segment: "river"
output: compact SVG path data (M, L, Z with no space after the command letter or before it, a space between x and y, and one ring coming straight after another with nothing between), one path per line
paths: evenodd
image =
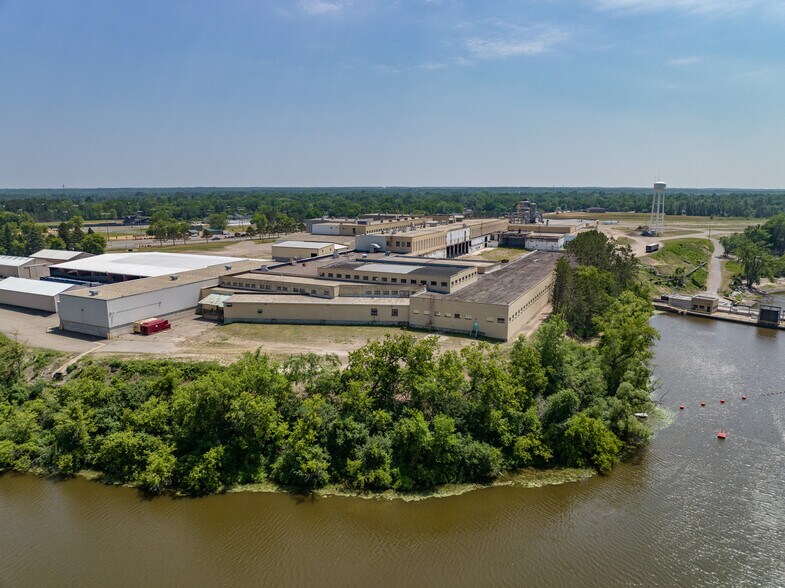
M785 334L726 322L662 315L652 321L662 334L656 350L656 373L662 385L657 393L674 419L635 460L618 466L609 476L542 488L495 487L451 497L410 502L337 497L305 499L282 494L239 493L195 499L145 498L133 489L110 487L80 479L58 482L13 473L0 477L0 586L281 585L357 586L364 585L653 586L784 586L785 578L785 394L769 394L785 390ZM729 434L723 442L715 437L720 427Z

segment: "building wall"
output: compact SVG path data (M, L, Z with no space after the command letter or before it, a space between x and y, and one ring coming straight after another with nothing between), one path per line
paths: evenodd
M59 296L52 296L40 294L32 294L28 292L17 292L6 290L0 290L0 304L8 305L54 313L57 312L57 303Z
M240 296L224 305L224 323L242 322L261 323L325 324L407 325L409 320L409 308L408 301L403 301L399 304L382 303L369 300L368 304L340 303L340 297L331 302L317 303L312 302L290 303L251 301L242 301ZM372 316L372 309L376 309L378 315ZM393 308L397 311L398 316L393 316Z
M324 255L328 255L334 252L334 245L331 244L320 247L316 246L312 247L288 247L272 244L272 258L277 261L288 261L296 259L305 259Z
M575 233L577 229L574 225L538 224L520 224L510 223L507 228L511 231L516 231L542 233L553 234L568 234Z
M18 265L0 265L0 277L15 277L33 279L39 279L50 275L49 267L46 263L41 262L17 266Z
M323 235L340 236L340 225L336 223L320 223L318 224L313 224L308 232L315 235Z
M425 292L410 299L410 326L465 333L471 333L476 322L481 336L507 341L515 337L526 324L538 315L550 303L550 295L556 275L552 274L528 290L510 304L496 304L455 300L448 297L432 297Z
M550 251L558 251L564 248L564 237L554 238L538 238L535 236L527 236L525 242L525 247L527 250Z
M132 322L152 317L171 318L175 316L193 314L198 302L201 288L218 286L218 278L216 277L178 286L145 292L112 299L103 299L99 296L91 297L81 295L77 296L66 293L61 294L59 309L61 329L109 338L132 331Z
M476 268L471 266L450 276L441 275L435 272L431 274L426 272L415 274L409 274L393 272L373 271L365 271L355 268L328 267L319 269L319 276L327 279L350 280L374 286L378 289L379 286L411 290L416 289L417 286L424 286L433 291L448 293L465 286L476 281L478 273Z
M306 294L319 297L332 298L339 295L339 285L326 281L317 285L313 283L313 279L305 279L301 281L294 280L290 277L283 278L273 275L260 274L251 276L247 275L239 276L224 276L220 278L219 284L224 287L240 288L278 294Z

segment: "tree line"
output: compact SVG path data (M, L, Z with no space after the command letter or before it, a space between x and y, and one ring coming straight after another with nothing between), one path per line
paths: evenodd
M546 211L567 210L574 211L597 207L623 212L647 212L651 205L651 191L646 189L580 189L480 188L372 188L317 189L220 190L195 189L179 190L101 190L48 193L37 191L0 191L0 209L17 214L26 213L36 222L59 222L77 216L87 220L114 220L140 216L149 217L159 212L180 221L204 220L213 214L244 215L249 217L258 212L274 223L280 214L286 214L297 222L325 215L355 217L361 214L377 212L424 214L460 213L467 209L480 216L497 216L507 214L518 201L528 197ZM704 216L729 216L751 218L765 218L785 211L785 191L707 191L670 191L665 202L665 213Z
M0 211L0 255L28 256L43 249L70 250L83 251L94 254L100 254L104 252L106 245L106 240L104 236L96 233L90 228L85 232L82 218L77 216L59 223L56 233L49 232L45 227L35 223L28 213L11 213Z
M762 224L747 227L743 232L719 238L721 243L725 249L726 254L736 258L740 264L740 269L732 280L734 286L744 285L751 288L760 283L762 278L771 278L785 276L785 214L780 213L773 216Z

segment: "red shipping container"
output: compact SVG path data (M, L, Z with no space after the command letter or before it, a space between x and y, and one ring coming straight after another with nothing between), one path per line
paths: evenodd
M166 330L172 328L168 320L159 319L152 321L147 321L141 325L141 333L144 335L149 335L161 331Z

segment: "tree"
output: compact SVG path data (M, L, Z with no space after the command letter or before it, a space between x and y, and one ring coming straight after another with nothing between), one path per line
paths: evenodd
M228 223L228 217L226 213L212 213L208 218L208 223L210 228L218 230L226 230Z
M254 227L257 233L262 234L268 227L268 220L266 215L261 212L257 211L253 216L251 222Z
M602 422L583 413L579 413L568 421L561 444L560 456L564 464L575 467L593 467L603 474L608 473L618 461L623 444Z
M747 287L750 288L760 283L762 277L771 277L774 261L771 255L767 253L764 248L751 241L748 241L740 246L736 253L737 256L742 265L741 277L745 282Z
M107 244L106 239L103 235L96 233L92 233L84 236L82 240L77 245L76 249L96 255L103 254Z

